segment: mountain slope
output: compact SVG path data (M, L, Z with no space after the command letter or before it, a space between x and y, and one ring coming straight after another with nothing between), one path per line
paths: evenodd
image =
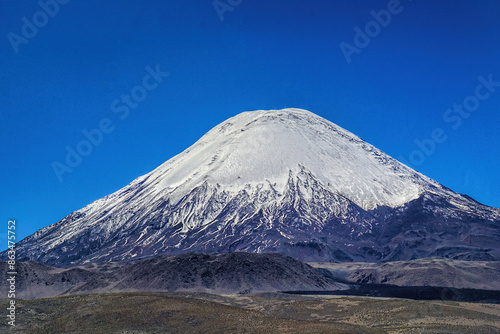
M232 253L215 256L191 253L173 256L158 256L154 258L131 262L106 262L61 269L47 266L33 262L17 262L16 296L25 299L51 297L60 295L138 291L201 291L215 293L242 293L293 290L331 290L346 289L347 285L337 283L321 271L301 262L279 254ZM10 283L3 279L0 283L1 291L8 291ZM0 268L8 272L8 262L0 262Z
M328 269L337 280L344 282L363 284L386 284L402 286L422 286L445 287L457 289L480 289L500 291L500 261L467 261L433 258L427 258L408 261L402 261L379 263L309 263L312 267Z
M115 193L100 199L66 217L59 222L40 230L18 243L18 258L60 266L107 260L116 261L162 254L176 254L194 251L216 253L235 251L258 252L279 252L305 261L371 261L404 260L433 256L481 260L500 260L500 210L484 206L465 196L457 194L395 160L353 134L310 112L298 109L277 110L245 112L229 119L215 127L189 148Z

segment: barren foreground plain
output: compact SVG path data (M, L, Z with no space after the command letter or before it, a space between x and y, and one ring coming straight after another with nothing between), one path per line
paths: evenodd
M469 303L450 301L426 301L398 299L340 296L307 296L278 293L259 293L243 295L219 295L197 292L176 292L172 293L126 293L79 295L17 301L16 327L11 328L4 321L0 326L1 333L203 333L412 333L500 333L500 304ZM3 306L8 301L2 300Z

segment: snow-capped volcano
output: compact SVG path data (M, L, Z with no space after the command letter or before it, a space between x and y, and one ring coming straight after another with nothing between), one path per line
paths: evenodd
M245 186L255 187L270 184L278 191L283 192L291 175L296 175L306 170L316 177L331 192L342 194L364 209L372 209L381 205L396 207L418 197L429 180L383 154L383 153L351 133L308 111L299 109L286 109L282 110L262 110L242 113L220 124L210 131L186 151L166 162L146 177L157 193L168 194L172 202L176 202L194 188L205 182L214 185L219 185L226 190L238 191Z
M395 160L353 134L308 111L297 109L246 111L231 118L212 129L193 145L146 175L138 178L122 189L74 212L59 222L40 230L17 244L19 257L55 265L79 264L91 261L118 260L195 251L217 253L232 251L265 252L278 252L304 260L390 260L437 256L474 259L498 259L500 210L484 206L465 196L457 194Z

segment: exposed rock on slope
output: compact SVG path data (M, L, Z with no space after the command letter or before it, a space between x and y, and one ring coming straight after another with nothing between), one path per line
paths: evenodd
M382 263L309 263L316 268L323 268L329 270L335 278L341 281L345 281L353 283L370 284L389 284L401 286L426 286L445 287L461 289L462 288L492 290L500 290L500 262L472 261L464 261L434 258L409 261L402 261Z
M159 256L154 258L132 262L119 262L97 263L64 269L51 267L32 262L17 262L16 297L25 299L47 297L65 294L98 293L132 291L201 291L217 293L244 293L289 290L334 290L346 287L337 283L328 276L304 263L279 254L230 253L218 256L198 254L186 254L175 256ZM7 280L1 280L0 287L1 291L8 291ZM7 262L0 262L0 270L7 271Z
M310 112L298 109L244 112L216 126L189 148L115 193L98 200L17 243L19 260L32 260L55 266L63 266L100 261L118 261L163 254L176 254L189 252L220 253L236 251L255 252L278 252L306 261L384 261L407 260L432 256L471 260L500 260L500 210L482 205L467 197L456 193L395 160L353 134Z

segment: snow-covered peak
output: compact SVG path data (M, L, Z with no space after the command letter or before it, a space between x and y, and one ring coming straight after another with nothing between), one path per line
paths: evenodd
M497 236L500 210L483 206L444 187L395 160L348 131L308 111L296 109L244 112L216 126L190 147L149 173L138 178L122 189L98 200L22 240L17 246L19 258L57 265L113 260L125 260L187 252L277 252L308 261L380 261L434 256L488 260L500 258Z
M193 189L205 182L214 185L219 185L224 189L237 191L247 185L270 183L279 191L284 189L291 172L295 174L304 169L309 171L319 179L327 189L346 197L365 209L371 209L382 205L397 207L418 197L421 192L426 178L403 165L348 131L306 110L289 108L280 110L260 110L241 113L223 122L212 129L193 145L180 154L169 160L148 175L146 183L154 187L156 193L169 197L171 203L175 203Z

